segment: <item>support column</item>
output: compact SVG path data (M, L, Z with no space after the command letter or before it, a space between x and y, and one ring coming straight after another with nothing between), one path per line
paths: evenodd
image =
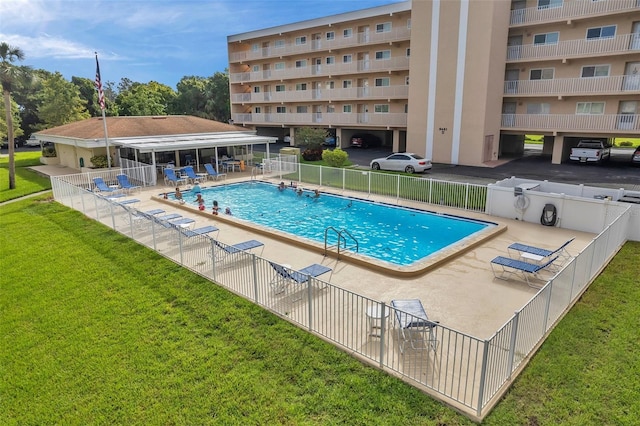
M400 130L396 129L393 130L392 141L392 152L400 152Z
M564 136L555 136L554 139L552 155L552 164L561 164L563 158L564 146Z

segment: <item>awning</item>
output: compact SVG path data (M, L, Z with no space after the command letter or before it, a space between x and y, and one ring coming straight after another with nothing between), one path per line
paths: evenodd
M123 138L110 139L110 143L113 145L136 150L141 153L161 152L194 149L199 149L234 146L241 146L276 143L277 137L262 136L258 136L254 134L225 132L217 134L180 135L166 136Z

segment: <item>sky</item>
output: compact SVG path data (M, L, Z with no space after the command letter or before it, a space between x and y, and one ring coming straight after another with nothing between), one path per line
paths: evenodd
M21 49L26 58L17 64L60 73L68 80L73 76L95 79L95 52L98 53L102 81L119 82L124 76L135 82L146 83L156 81L176 89L177 84L183 76L209 77L228 68L227 36L255 30L398 2L403 0L148 0L0 0L0 41Z

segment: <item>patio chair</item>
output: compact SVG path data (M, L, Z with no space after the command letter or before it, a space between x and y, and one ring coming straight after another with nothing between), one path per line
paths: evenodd
M123 190L129 192L137 189L141 189L141 186L132 185L128 179L128 178L125 174L121 174L116 176L116 180L117 179L120 186Z
M293 270L289 267L269 261L269 263L275 271L275 275L271 281L270 285L275 295L284 292L289 284L293 283L298 285L307 283L310 278L316 278L324 274L332 271L332 269L326 266L319 264L313 264L297 271Z
M120 188L113 188L108 186L104 181L102 177L94 177L93 180L97 190L101 192L110 193L119 192Z
M178 178L176 174L175 175L175 170L170 168L165 168L164 170L165 180L165 184L167 184L171 183L177 186L181 184L186 184L187 180L183 178Z
M539 273L549 268L558 258L558 256L554 257L545 263L543 264L535 264L503 256L498 256L491 261L491 267L494 277L501 279L508 280L511 275L516 275L522 277L525 282L530 286L534 287L529 280L530 275L531 276L540 280Z
M197 236L206 235L210 233L217 232L219 232L219 228L215 227L216 226L208 225L210 226L205 226L200 228L192 229L194 230L186 229L180 229L181 234L187 237L187 238L191 238Z
M216 239L212 239L213 247L217 250L214 250L212 255L215 261L224 263L236 259L243 254L247 254L254 249L261 248L260 255L264 249L264 243L257 240L250 240L230 245L222 243Z
M418 299L409 299L405 300L392 300L390 305L394 308L395 318L395 325L398 331L399 345L400 352L404 354L405 346L407 345L416 350L431 349L435 352L437 348L437 338L436 329L438 322L429 319L421 301Z
M193 183L199 183L206 178L205 177L204 175L200 176L197 175L194 170L192 166L187 166L182 169L184 173L187 177L187 181L191 181Z
M576 238L573 237L554 250L550 250L520 243L514 243L507 247L511 257L517 257L514 255L520 255L518 256L539 263L544 259L556 255L564 262L572 257L565 248Z
M205 163L204 166L207 172L207 177L213 179L213 180L217 180L221 177L225 177L226 179L226 173L219 173L214 169L213 165L209 163Z

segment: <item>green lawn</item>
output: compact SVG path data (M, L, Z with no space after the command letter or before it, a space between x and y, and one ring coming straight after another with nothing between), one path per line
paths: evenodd
M0 206L0 255L2 270L0 277L0 425L47 424L102 424L155 425L178 424L225 424L471 425L468 419L408 385L360 362L339 350L99 224L44 197L40 196ZM554 332L484 424L493 425L633 425L640 416L640 340L637 336L640 313L640 243L628 243Z
M40 151L35 152L20 152L15 154L16 180L16 188L12 190L9 189L8 155L0 156L0 202L17 198L40 191L51 189L51 183L49 178L41 176L26 167L40 165L39 159L41 155Z

